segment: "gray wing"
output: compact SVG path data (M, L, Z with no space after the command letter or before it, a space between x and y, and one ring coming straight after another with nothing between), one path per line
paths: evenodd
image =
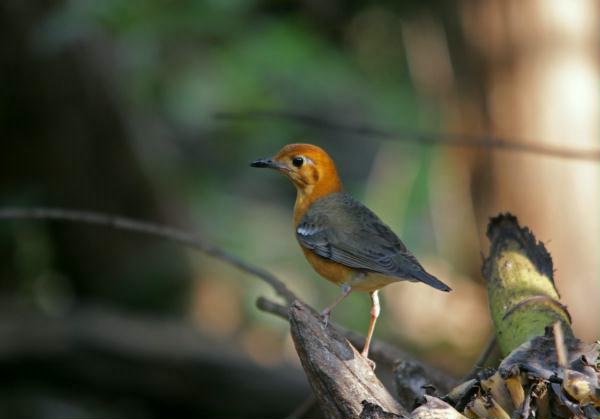
M436 278L427 273L398 237L369 209L348 195L341 193L317 200L299 223L296 230L296 236L300 244L320 256L358 270L368 271L401 279L424 282L438 289L448 291L448 287Z

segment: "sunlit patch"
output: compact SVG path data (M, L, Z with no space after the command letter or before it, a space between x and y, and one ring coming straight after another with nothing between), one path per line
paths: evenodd
M253 326L245 331L241 339L242 349L256 362L264 366L270 366L278 364L282 361L282 351L283 339L281 334L271 329L264 326Z
M583 37L587 36L594 25L598 15L596 8L598 4L592 1L574 0L569 1L561 0L541 0L542 6L538 8L543 18L547 20L554 30L558 31L562 36L566 36L570 38Z
M194 291L194 298L192 304L192 315L193 319L200 327L202 331L217 337L225 337L232 336L241 326L242 319L243 315L241 310L242 306L237 284L204 278L201 280L197 281Z
M477 352L491 332L485 290L466 278L461 278L452 272L442 262L425 261L425 265L429 271L453 288L452 292L444 293L422 284L408 283L393 284L382 290L383 299L382 307L392 315L394 328L399 335L423 348L434 348L438 345L450 345L461 352L464 357L475 356ZM460 369L460 361L456 360L452 367Z

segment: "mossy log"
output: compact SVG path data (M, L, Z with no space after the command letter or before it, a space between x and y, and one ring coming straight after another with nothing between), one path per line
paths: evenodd
M554 284L552 258L542 243L538 241L527 227L520 227L516 218L507 212L491 219L488 228L487 235L491 242L490 256L484 261L483 272L487 282L489 305L498 343L502 356L506 356L513 350L533 337L544 335L545 328L558 321L562 326L564 334L567 339L573 338L570 317L566 308L559 300L559 294Z

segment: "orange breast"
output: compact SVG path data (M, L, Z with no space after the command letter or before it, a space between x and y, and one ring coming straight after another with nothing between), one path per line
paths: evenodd
M302 249L306 258L315 270L315 271L328 280L337 284L341 284L349 281L353 277L354 271L353 269L319 256L307 249L301 246Z
M321 175L319 182L308 187L297 184L297 195L294 210L294 227L295 231L303 217L311 206L311 204L321 197L329 194L341 191L341 183L338 176L332 161L326 168ZM348 267L321 257L311 251L301 246L307 260L320 275L332 282L339 284L345 283L354 277L354 270Z
M372 273L368 273L361 275L357 275L358 272L353 269L321 257L302 247L302 249L306 258L315 270L322 276L330 281L339 285L346 283L351 286L354 290L370 292L380 289L393 282L396 282L400 279L396 278Z

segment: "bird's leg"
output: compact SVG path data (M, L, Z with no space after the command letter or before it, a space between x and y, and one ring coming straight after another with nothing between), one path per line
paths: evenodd
M341 288L343 293L339 296L333 304L324 309L321 313L323 322L323 328L326 328L328 323L331 311L344 299L349 295L352 290L351 286L347 284L342 284Z
M380 306L378 294L377 290L370 293L371 298L372 302L372 307L370 312L371 316L369 327L363 350L361 353L364 357L368 359L368 355L370 343L372 338L376 322L378 317L380 313ZM374 362L372 365L374 369Z

